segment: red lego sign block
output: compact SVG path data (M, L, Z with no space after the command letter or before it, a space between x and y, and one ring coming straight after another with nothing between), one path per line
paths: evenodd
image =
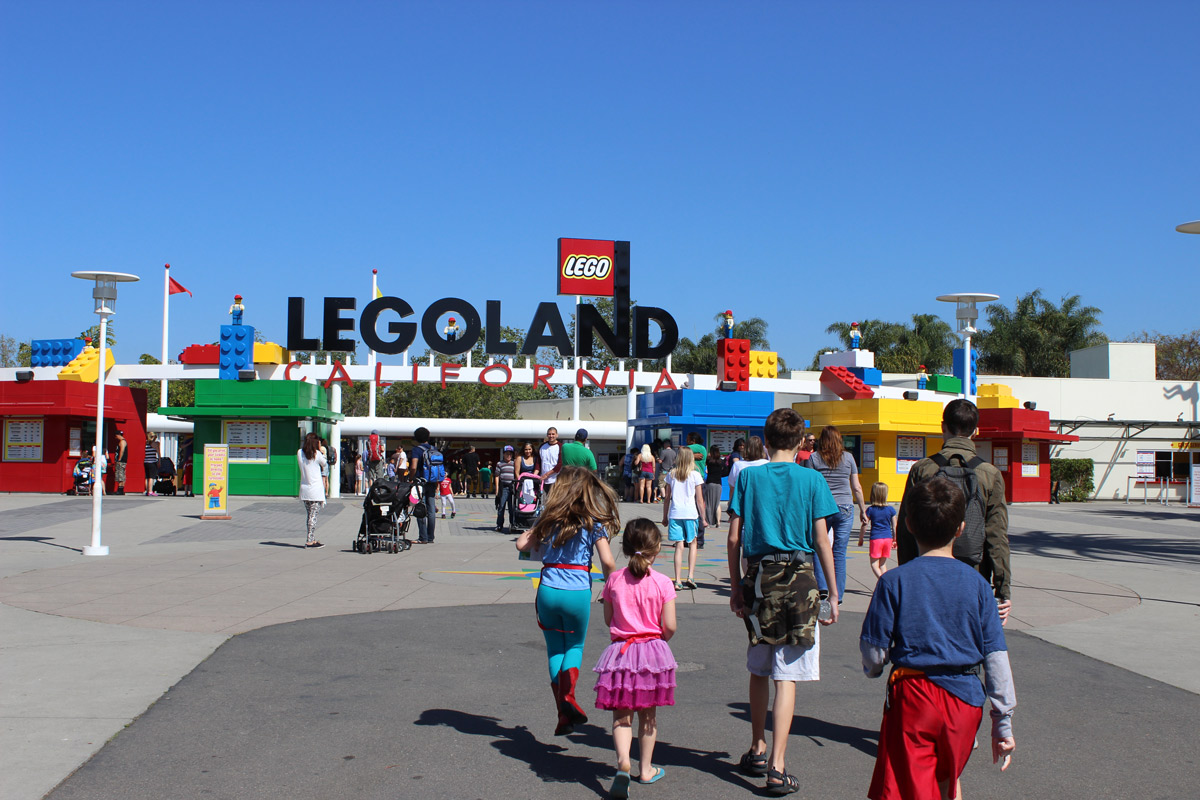
M219 345L215 344L201 345L193 344L182 351L179 360L181 364L200 365L217 365L219 361Z
M719 339L718 343L718 378L720 382L731 381L736 383L738 391L748 391L750 356L750 341L742 339Z
M874 391L855 375L847 367L836 366L823 368L819 381L842 399L865 399L874 397Z
M558 242L558 295L571 295L613 297L615 293L615 243L610 240L596 240L560 238Z

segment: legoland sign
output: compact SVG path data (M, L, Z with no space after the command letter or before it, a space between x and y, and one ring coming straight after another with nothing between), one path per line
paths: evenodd
M536 354L541 347L555 348L561 357L592 357L596 337L616 358L655 359L671 354L678 341L678 324L666 310L650 306L631 307L629 295L629 242L568 239L559 239L558 282L559 294L614 297L614 313L611 325L591 303L578 305L578 337L574 343L556 303L540 302L528 326L528 334L523 342L502 342L502 301L486 300L484 319L472 303L457 297L442 298L429 305L420 316L420 335L432 350L451 357L471 351L483 335L485 353L499 357ZM287 350L324 350L338 352L355 351L357 342L341 334L354 331L356 320L343 314L358 310L356 297L326 297L322 299L323 315L320 338L306 335L305 297L288 297ZM365 346L380 354L395 355L405 352L414 343L418 329L417 321L403 321L417 314L404 298L382 295L367 304L358 319L358 331ZM460 321L460 330L452 340L439 331L438 320L448 313ZM651 322L659 329L659 341L651 345ZM377 328L384 321L386 334L381 336Z

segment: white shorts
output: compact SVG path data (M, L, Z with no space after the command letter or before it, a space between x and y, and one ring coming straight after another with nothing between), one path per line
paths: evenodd
M819 680L820 627L819 623L813 637L815 642L812 647L803 647L796 645L772 645L766 644L748 645L747 654L747 669L751 674L776 680L798 682Z

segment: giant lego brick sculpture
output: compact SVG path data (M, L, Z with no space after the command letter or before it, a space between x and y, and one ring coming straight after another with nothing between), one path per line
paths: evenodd
M946 375L935 375L928 376L927 388L932 391L957 394L962 392L962 381L957 377Z
M81 339L52 339L50 340L33 340L30 345L31 357L30 367L65 367L83 351L86 343Z
M94 347L86 346L73 360L60 370L57 376L58 380L75 381L94 383L100 378L100 354ZM105 348L105 374L113 366L114 361L111 349Z
M1018 399L1012 395L1012 389L1008 385L991 383L979 385L976 403L979 409L1014 409L1019 407Z
M825 386L843 400L874 398L874 392L846 367L838 366L830 366L823 369L819 379L821 384Z
M778 356L776 352L750 350L748 370L749 377L756 378L778 378Z
M882 382L882 374L880 370L872 367L850 367L849 371L861 380L865 384L869 386L881 386Z
M246 325L222 325L220 329L219 352L219 379L237 380L239 370L253 369L254 341L254 327Z
M750 359L750 340L722 338L718 340L718 380L722 382L730 381L735 383L738 391L748 391L748 386Z
M965 381L965 375L966 367L963 348L954 348L952 355L952 375L958 378L961 382ZM970 394L976 394L978 349L972 348L971 352L970 375L971 373L970 390Z
M218 365L220 358L220 347L216 344L203 345L193 344L184 349L179 357L180 363L191 365Z
M280 345L270 342L265 343L255 343L253 350L253 362L256 364L286 364L290 359L290 353Z

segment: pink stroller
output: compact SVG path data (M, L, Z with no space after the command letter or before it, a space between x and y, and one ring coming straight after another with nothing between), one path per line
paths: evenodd
M543 480L540 474L525 472L518 476L515 489L516 495L514 499L515 509L513 532L517 533L532 528L542 510Z

